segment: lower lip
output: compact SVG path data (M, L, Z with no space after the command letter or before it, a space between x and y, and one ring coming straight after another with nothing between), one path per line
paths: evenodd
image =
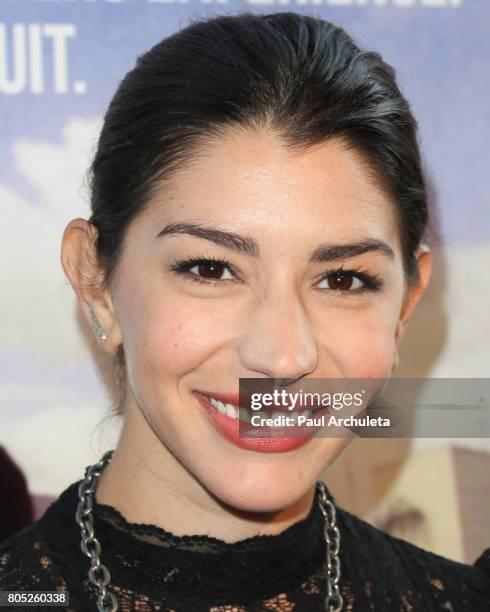
M308 427L287 428L296 433L300 432L305 434L298 437L289 438L285 437L284 438L276 437L272 438L260 437L256 438L250 437L240 436L240 424L242 430L255 431L259 430L238 420L219 413L209 402L207 398L204 394L195 391L194 394L198 399L215 430L224 438L239 448L261 452L287 452L304 446L311 438L316 428Z

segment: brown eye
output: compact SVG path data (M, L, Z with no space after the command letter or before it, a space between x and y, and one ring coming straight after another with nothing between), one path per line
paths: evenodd
M327 280L329 288L334 290L338 289L339 290L349 290L353 284L353 280L352 276L347 275L339 273L335 273L327 275Z
M234 267L229 261L219 258L195 257L183 260L177 260L168 268L173 272L186 278L200 283L217 286L226 281L232 280L238 282L237 276Z
M338 270L340 271L333 271L328 273L322 278L321 283L326 283L326 287L320 285L320 288L335 291L350 291L363 290L365 286L365 282L356 274L351 272L345 272Z
M196 266L197 267L199 276L206 278L217 279L218 281L221 277L226 266L218 262L211 262L209 263L203 263Z
M197 279L212 281L233 279L233 275L229 272L229 265L218 261L208 260L210 261L201 261L193 266L188 268L190 274L194 275ZM226 277L226 273L228 273L229 277ZM225 277L222 276L225 272Z

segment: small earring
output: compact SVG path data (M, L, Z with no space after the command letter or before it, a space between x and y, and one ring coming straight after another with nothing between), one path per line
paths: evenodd
M107 341L108 336L105 330L100 326L98 322L95 314L92 307L90 307L90 313L92 325L92 328L97 338L103 343Z

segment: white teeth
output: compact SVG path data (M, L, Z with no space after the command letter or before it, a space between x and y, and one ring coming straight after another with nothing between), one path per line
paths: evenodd
M233 406L229 404L226 404L226 415L232 418L238 418L238 413L237 409Z
M209 402L219 413L227 416L233 419L238 419L245 423L251 423L251 415L247 409L243 408L239 410L233 405L226 403L224 403L212 397L206 396ZM289 411L285 413L281 412L274 413L275 418L276 416L292 417L296 424L299 415L309 419L315 411L322 407L319 407L312 410L296 411Z
M298 418L300 415L305 417L308 418L309 418L310 414L309 411L293 411L293 413L291 415L294 420L295 421L293 421L295 425L298 425Z
M227 414L225 415L236 420L238 417L238 409L234 406L230 404L226 404L212 397L208 397L210 404L222 414Z
M244 408L242 408L239 412L239 420L245 423L251 423L251 416L249 412L249 411Z
M226 410L225 409L222 403L215 399L211 397L208 397L208 399L211 405L215 408L221 413L225 413Z
M289 415L293 420L293 424L295 425L299 425L298 419L300 415L301 416L307 419L311 417L311 412L312 411L308 410L300 411L292 411Z

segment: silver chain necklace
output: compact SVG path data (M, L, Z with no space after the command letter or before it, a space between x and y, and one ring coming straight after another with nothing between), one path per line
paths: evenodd
M85 476L78 488L79 501L76 512L76 520L81 530L81 551L90 558L91 566L88 573L89 580L98 588L97 607L98 612L116 612L118 608L118 603L114 594L109 590L110 574L106 566L100 562L101 546L94 532L93 515L94 495L98 480L103 470L111 460L114 451L110 450L103 455L99 462L86 468ZM336 523L336 511L334 505L327 495L326 487L322 481L316 481L319 489L319 506L325 520L323 530L326 546L327 576L326 582L327 594L324 603L324 612L340 612L343 607L343 598L339 590L340 574L340 533Z

